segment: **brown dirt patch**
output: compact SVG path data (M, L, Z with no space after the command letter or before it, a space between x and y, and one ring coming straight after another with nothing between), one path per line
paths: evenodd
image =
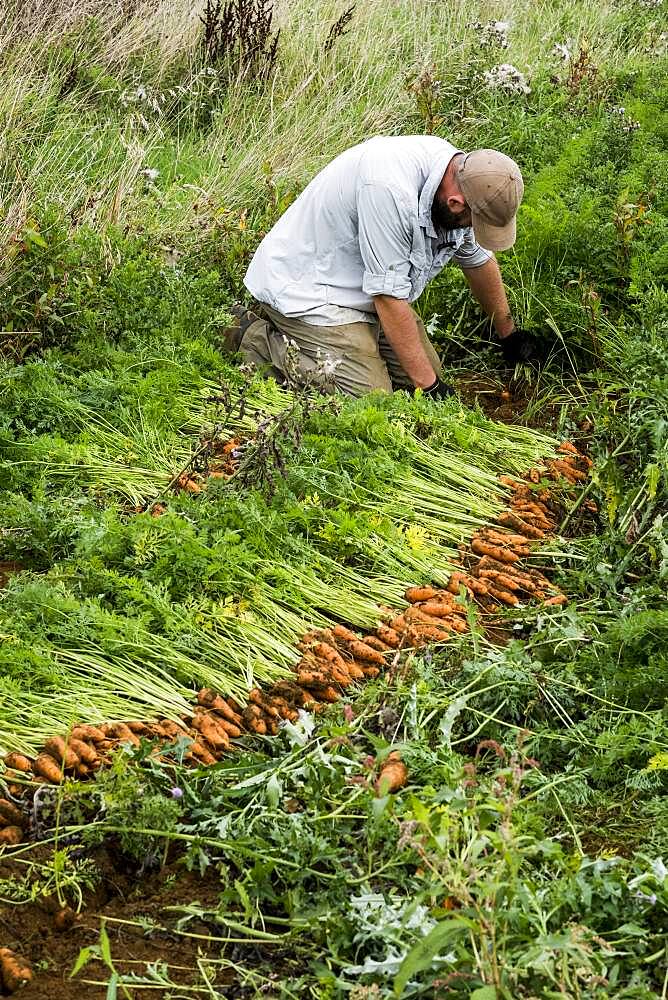
M178 861L167 864L159 873L138 877L135 873L123 872L123 858L114 856L110 849L100 849L93 857L103 877L94 892L88 893L83 910L69 930L57 931L52 914L43 901L18 905L0 903L0 942L31 962L34 979L20 991L21 1000L104 1000L107 985L94 985L84 980L95 980L106 984L110 974L100 961L91 961L75 979L68 978L81 949L98 943L101 924L104 920L117 972L143 974L147 962L167 963L172 981L184 986L196 982L196 958L207 953L206 941L185 937L170 930L145 931L142 927L112 922L114 918L128 921L151 920L166 928L173 928L176 917L165 908L195 901L206 908L217 909L221 887L218 875L214 872L202 878L186 871ZM23 878L26 868L10 858L0 858L0 879ZM160 995L158 990L132 986L129 994L138 1000ZM186 929L197 934L216 933L202 923L193 921ZM41 849L36 845L35 856Z

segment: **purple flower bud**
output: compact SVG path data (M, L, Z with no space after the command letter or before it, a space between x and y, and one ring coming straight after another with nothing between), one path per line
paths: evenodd
M171 797L178 800L183 797L183 791L180 787L176 786L171 789Z

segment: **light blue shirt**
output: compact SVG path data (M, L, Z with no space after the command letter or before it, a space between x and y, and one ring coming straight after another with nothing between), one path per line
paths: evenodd
M298 317L318 325L337 325L358 320L376 321L374 296L381 294L412 302L451 259L464 269L484 265L493 255L476 243L471 226L445 232L434 228L431 217L432 201L452 156L460 150L439 137L418 135L374 138L346 150L320 171L261 242L246 273L245 284L256 300L268 304L285 316Z

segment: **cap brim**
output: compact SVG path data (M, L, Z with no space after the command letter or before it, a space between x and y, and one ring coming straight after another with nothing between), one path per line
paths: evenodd
M478 215L472 212L472 225L477 243L485 249L492 251L503 251L511 248L516 241L516 217L504 226L492 226Z

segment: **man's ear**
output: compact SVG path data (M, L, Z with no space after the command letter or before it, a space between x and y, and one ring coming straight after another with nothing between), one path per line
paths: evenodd
M466 201L463 195L464 194L457 193L450 195L447 199L447 203L449 210L455 214L460 214L466 210Z

